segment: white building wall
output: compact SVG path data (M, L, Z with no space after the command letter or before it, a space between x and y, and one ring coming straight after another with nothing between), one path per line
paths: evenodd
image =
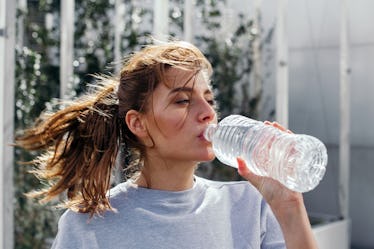
M310 1L290 0L289 4L290 78L290 128L296 132L305 132L321 138L329 146L329 162L326 176L320 186L314 191L305 195L306 203L311 212L318 212L332 214L340 214L337 197L339 165L338 147L339 137L339 25L340 1L326 1L320 0ZM374 72L372 68L374 64L374 30L372 26L374 19L370 12L374 7L374 1L349 1L350 57L351 72L350 86L351 92L351 155L350 196L351 240L353 245L369 247L374 247L374 238L372 234L374 223L372 212L374 208L374 185L371 179L374 174L373 160L374 148L374 134L369 125L374 122Z
M322 182L315 190L305 194L305 199L308 210L312 213L321 213L329 215L336 215L340 213L338 195L339 154L338 150L340 122L339 105L339 64L340 0L288 0L288 21L287 19L289 50L289 128L297 133L306 133L316 136L328 145L329 161L326 174ZM368 248L374 248L374 237L372 233L374 229L374 220L372 212L374 205L374 132L371 126L374 122L374 17L372 13L374 6L374 0L348 0L349 21L351 79L350 77L351 100L351 124L350 195L351 239L352 245ZM262 0L262 24L266 30L276 23L277 0ZM229 7L237 8L251 16L253 12L253 0L245 5L239 0L232 0L228 2ZM266 96L274 96L275 76L275 62L271 77L265 81L265 100L270 101ZM266 119L267 108L274 106L274 97L271 104L267 102L263 114Z

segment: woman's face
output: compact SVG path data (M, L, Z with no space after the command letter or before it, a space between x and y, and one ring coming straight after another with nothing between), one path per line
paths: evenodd
M167 70L166 75L166 82L159 84L154 91L150 99L148 111L145 115L148 133L155 145L148 149L146 154L160 156L163 160L172 161L185 161L194 162L209 161L214 159L211 143L205 140L203 136L203 132L209 123L217 123L216 112L214 108L214 98L207 74L203 71L196 73L179 69L172 68Z

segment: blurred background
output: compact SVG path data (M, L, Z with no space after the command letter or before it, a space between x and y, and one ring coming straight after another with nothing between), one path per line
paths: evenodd
M54 110L59 98L74 99L86 90L86 83L94 83L91 74L99 73L114 74L118 72L123 57L147 44L154 42L153 37L160 40L174 39L190 41L202 50L214 67L213 83L222 118L234 112L260 120L276 120L295 132L309 134L319 138L327 145L329 158L326 174L319 186L304 196L313 229L321 249L347 248L362 249L374 248L374 216L374 187L372 179L374 174L374 133L369 127L374 121L374 69L374 40L373 17L374 1L366 0L204 0L63 0L0 0L0 141L0 229L0 248L49 248L57 231L57 220L63 210L56 209L53 203L40 205L36 200L28 199L23 194L44 184L28 173L31 168L18 162L31 160L35 155L10 146L16 133L30 125L43 110ZM197 174L216 180L240 180L234 169L216 162L198 167ZM117 175L112 184L122 181Z

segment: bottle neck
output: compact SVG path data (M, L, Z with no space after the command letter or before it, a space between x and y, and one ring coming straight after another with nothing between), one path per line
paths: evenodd
M209 124L205 130L203 134L204 137L207 141L212 142L214 134L217 129L217 124Z

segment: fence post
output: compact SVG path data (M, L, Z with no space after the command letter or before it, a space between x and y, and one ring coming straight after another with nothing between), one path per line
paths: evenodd
M350 92L349 79L350 75L349 58L348 17L348 6L347 0L342 0L341 3L340 37L340 134L339 157L339 163L340 167L339 174L339 201L341 216L346 219L349 218L349 186L350 164Z
M65 0L61 2L61 36L60 59L60 98L62 99L67 97L67 91L72 88L73 78L73 74L74 46L74 32L75 0Z
M154 8L153 29L153 34L155 38L162 41L166 41L168 39L169 25L169 0L154 0Z
M183 26L184 36L184 40L189 42L193 42L193 33L192 29L193 21L192 17L193 13L193 4L192 0L185 0L184 3L184 21Z
M0 177L0 248L6 249L10 249L14 247L14 240L13 201L14 196L13 183L14 151L12 146L14 134L14 102L15 68L15 37L16 1L10 0L0 0L0 102Z
M287 4L287 0L281 0L277 2L278 6L278 10L276 28L276 41L277 45L276 60L277 65L276 84L276 120L282 124L283 126L288 127L288 96L289 98L288 89L288 84L289 78L288 72L289 68L288 63L288 44L286 30L286 22L287 14L286 16Z

